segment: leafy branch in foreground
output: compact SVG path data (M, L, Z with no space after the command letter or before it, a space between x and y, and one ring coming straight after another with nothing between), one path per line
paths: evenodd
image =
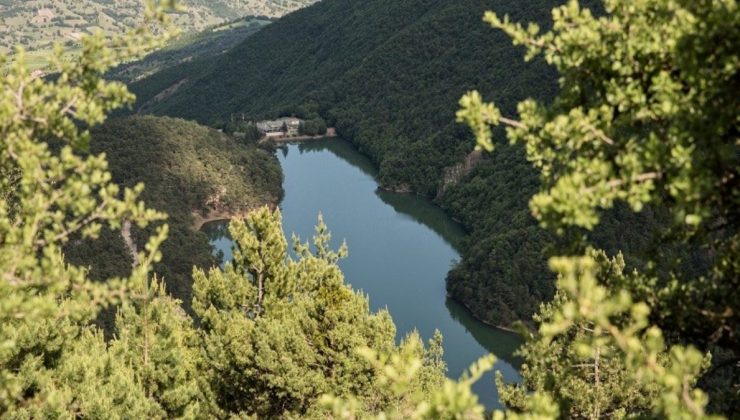
M22 50L9 66L0 85L0 261L0 412L10 412L22 417L38 417L62 415L115 404L113 397L95 399L90 393L103 392L111 383L121 385L134 379L124 374L109 379L95 375L95 367L115 362L95 351L104 348L101 335L87 328L100 309L129 299L131 286L146 282L151 265L159 259L158 247L166 236L166 227L162 227L150 239L129 276L96 283L89 281L85 268L67 264L62 253L63 246L74 238L96 238L103 226L118 230L126 220L144 226L165 216L147 208L137 198L143 187L123 190L113 183L104 156L82 157L75 152L85 148L89 139L87 128L104 120L106 112L133 100L124 85L102 80L103 73L117 62L137 57L162 43L171 32L166 27L163 35L156 35L148 28L141 28L119 38L107 39L100 33L84 38L82 51L76 62L64 62L58 47L53 76L45 78L28 71ZM148 22L166 24L165 10L173 1L150 2L147 11Z
M674 223L662 239L664 244L690 242L712 258L712 269L693 278L675 269L680 265L653 254L645 274L623 275L621 257L610 262L603 254L586 251L582 240L570 245L570 256L551 258L550 267L559 273L557 298L539 311L539 331L522 350L527 362L523 372L526 388L508 388L503 401L520 412L528 412L534 399L526 391L548 394L568 417L651 415L673 418L703 418L707 396L693 387L709 360L700 353L719 345L737 352L740 336L738 221L740 194L738 190L738 115L740 12L735 1L604 0L604 15L597 17L574 0L553 10L553 28L543 33L535 23L524 26L488 11L484 20L511 37L515 45L526 47L528 60L540 55L559 72L560 93L550 105L528 100L518 104L519 119L505 118L494 104L484 102L480 94L471 91L461 99L457 119L473 128L479 148L493 151L492 127L503 125L511 142L524 144L527 157L541 172L543 190L530 200L530 209L542 226L562 235L574 233L577 239L600 223L600 212L623 200L636 212L648 205L666 209ZM737 396L738 384L734 381L727 391ZM665 335L675 344L668 348Z
M602 252L591 251L582 257L562 257L551 259L551 267L559 273L558 294L552 302L543 305L535 319L539 324L539 335L531 338L520 352L527 362L523 367L524 386L504 384L500 376L496 382L509 409L526 412L528 402L527 389L547 390L559 404L561 412L571 418L601 418L606 416L655 415L673 418L701 416L708 397L694 386L699 375L707 366L710 359L693 347L667 346L661 330L649 323L650 308L642 302L635 302L629 293L618 285L628 278L641 280L640 273L625 274L621 255L611 260Z
M476 361L458 382L446 378L440 388L431 390L415 389L418 372L423 366L418 354L418 342L411 341L402 345L399 354L380 354L370 349L364 349L360 352L379 374L378 385L390 391L393 396L392 403L385 405L379 413L368 413L356 397L341 398L331 395L323 395L321 402L324 407L334 418L345 419L371 418L378 419L484 419L484 408L478 401L478 397L471 391L471 386L481 378L483 374L492 369L496 360L494 355L488 355Z

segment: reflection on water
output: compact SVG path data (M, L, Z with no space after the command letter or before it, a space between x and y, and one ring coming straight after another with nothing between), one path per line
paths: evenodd
M473 317L470 311L460 303L448 297L445 302L445 306L454 320L463 325L470 334L475 338L478 343L492 345L488 350L493 353L499 358L504 360L516 368L520 367L522 360L518 357L514 356L514 353L522 343L522 338L516 333L495 328L481 322Z
M232 257L231 244L232 246L232 240L229 234L228 227L228 221L215 221L203 225L201 231L205 233L213 247L213 253L217 260L223 268L223 264L227 261L230 261Z
M400 337L415 329L427 340L437 328L444 336L445 358L450 376L457 379L474 360L491 351L500 359L495 368L501 371L506 381L520 381L515 368L519 364L512 355L521 341L515 334L490 327L474 319L464 307L446 297L444 281L447 272L459 257L458 248L465 234L462 228L428 200L417 196L379 191L374 178L376 171L372 162L344 141L334 139L284 146L278 154L285 176L284 184L285 196L281 205L284 229L288 237L295 233L305 240L311 237L320 211L333 234L333 246L337 248L343 239L348 243L350 254L340 265L349 284L369 295L372 310L387 308L393 317ZM203 226L215 249L226 262L232 257L225 221ZM498 398L492 374L488 374L473 388L488 408L499 407Z

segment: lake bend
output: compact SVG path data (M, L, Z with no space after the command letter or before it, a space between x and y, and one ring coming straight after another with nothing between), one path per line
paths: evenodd
M437 328L444 336L444 358L447 364L449 377L458 378L477 358L492 352L498 359L494 370L502 372L506 382L520 381L513 352L521 343L521 338L513 333L489 326L473 318L465 308L447 297L445 289L445 275L459 258L458 248L464 236L462 228L430 200L415 195L393 193L380 190L375 179L376 170L372 162L346 141L334 138L281 146L277 152L284 175L284 198L280 205L285 233L289 239L294 232L304 242L312 237L319 212L332 234L332 245L336 249L346 240L350 255L339 263L348 284L368 295L372 311L387 307L397 327L397 340L416 328L426 343ZM208 235L215 252L228 261L231 257L231 243L226 228L228 221L206 223L202 230ZM473 388L487 409L500 408L493 373L488 373Z

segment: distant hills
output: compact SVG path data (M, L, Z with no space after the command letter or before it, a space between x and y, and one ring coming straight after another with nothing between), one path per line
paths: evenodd
M211 125L219 125L238 113L257 118L292 113L306 117L317 113L339 128L341 133L373 158L380 167L381 182L387 187L412 190L436 197L443 169L464 160L474 145L468 129L454 122L458 99L469 89L480 88L487 98L494 99L509 113L514 113L517 101L532 96L547 98L554 94L556 86L553 72L541 62L524 63L522 51L513 47L507 37L490 29L482 20L483 12L495 5L497 11L511 14L513 19L546 21L557 1L471 0L373 0L325 0L269 25L215 60L210 59L195 65L187 63L130 86L141 104L148 103L149 112L192 119ZM151 100L169 89L165 100Z
M124 63L109 72L107 77L128 83L156 73L162 74L169 67L180 65L177 71L181 72L185 70L185 66L191 65L195 62L209 62L229 50L266 25L270 24L272 20L262 17L245 17L225 24L209 28L204 31L184 34L163 48L148 55L139 61Z
M82 35L97 30L101 30L110 33L119 33L140 23L142 13L142 0L0 0L0 53L12 52L14 46L22 46L28 50L36 52L30 55L37 67L44 63L43 56L48 53L54 42L66 43L70 46L74 46ZM210 26L218 25L245 16L279 17L312 3L318 0L180 0L187 9L186 13L173 14L175 23L186 32L200 31Z

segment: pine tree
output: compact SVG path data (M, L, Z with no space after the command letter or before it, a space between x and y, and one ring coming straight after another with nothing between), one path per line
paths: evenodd
M426 350L416 332L395 345L395 328L387 311L369 312L368 298L347 287L337 263L347 249L330 250L330 235L320 218L312 247L294 239L294 258L289 255L278 212L263 208L231 224L235 259L224 270L194 271L194 309L199 317L199 328L149 275L167 226L149 239L145 252L137 254L130 276L92 283L85 268L67 263L61 250L72 237L96 238L104 227L115 231L128 221L143 227L164 217L137 200L142 187L122 190L113 183L104 157L83 154L90 136L86 128L103 121L107 112L133 99L122 85L103 81L102 74L114 64L149 50L163 38L142 28L120 38L87 37L77 62L56 61L56 78L44 79L28 72L20 52L0 84L0 332L0 415L16 418L142 418L226 416L372 418L484 418L484 411L470 387L495 362L492 356L481 359L460 381L445 379L440 335L436 334ZM605 0L605 16L597 18L573 1L555 10L553 30L542 34L536 26L522 27L489 12L485 19L528 48L530 57L540 54L561 73L561 95L549 106L526 100L519 107L520 121L505 117L474 92L464 97L458 117L473 126L480 146L492 150L491 125L505 124L511 140L525 144L528 158L543 171L543 191L530 202L534 214L544 226L564 235L584 232L598 224L600 212L622 199L637 211L648 204L667 208L675 224L666 240L691 240L707 246L715 264L709 273L694 279L668 267L669 278L658 277L657 270L625 273L622 257L611 258L579 241L549 264L559 276L557 298L538 313L539 327L521 351L526 360L521 387L500 386L509 411L495 413L494 418L633 417L703 418L708 397L694 386L711 355L706 352L713 344L738 349L738 191L738 49L740 14L734 1ZM109 344L92 322L102 307L120 305L116 336ZM150 2L147 17L161 22L171 1Z
M560 413L567 418L597 418L608 417L623 418L628 414L632 415L651 416L654 401L660 398L660 388L655 382L636 380L630 373L628 364L620 356L619 344L614 342L607 331L597 331L600 327L590 320L583 320L572 324L566 329L548 340L532 337L519 352L527 363L522 366L523 385L506 385L501 375L497 373L497 385L502 400L510 410L525 412L529 401L527 390L549 390L559 404ZM604 252L592 252L592 256L597 263L596 274L600 283L622 279L628 275L623 272L625 265L621 254L609 261ZM552 302L544 304L533 319L540 325L558 322L560 308L573 303L563 294L557 294ZM591 339L596 347L592 353L588 348Z
M167 295L163 283L155 279L151 283L133 290L132 302L122 305L117 311L115 330L115 338L109 344L109 354L119 362L129 366L148 399L155 402L158 411L150 416L165 418L203 418L212 410L207 400L207 387L200 382L200 350L198 338L191 318L182 308L180 302Z
M9 409L6 413L11 418L68 418L74 416L96 419L153 418L161 418L161 410L157 403L148 397L135 374L130 364L108 351L102 332L96 329L88 328L76 334L73 340L61 347L58 361L51 367L42 366L40 360L26 364L20 372L22 378L33 378L36 388L32 399L27 398L23 403Z
M85 268L67 264L62 252L63 246L73 237L96 238L104 226L116 230L127 220L142 227L165 216L147 208L137 199L142 187L122 190L112 182L104 156L83 156L90 134L85 128L103 121L107 112L133 100L122 84L103 81L102 74L118 62L136 57L161 44L170 32L165 26L162 36L143 28L109 40L99 34L83 38L81 55L73 62L62 60L61 48L57 48L54 64L55 77L46 79L28 71L22 50L7 68L0 84L0 291L0 412L25 417L110 416L115 406L135 418L150 411L150 404L135 387L136 381L124 365L107 353L100 334L88 326L102 308L125 301L132 285L145 279L153 263L159 259L158 246L167 234L164 227L148 241L147 251L138 255L138 262L128 277L94 283L89 280ZM166 22L164 11L172 1L151 2L146 14L150 22ZM6 60L1 56L0 67L5 68Z
M387 312L370 313L367 297L355 292L346 285L337 263L346 253L344 245L336 252L329 248L330 235L320 218L314 239L314 250L294 238L296 259L289 257L285 238L282 231L280 211L260 208L242 220L233 220L229 228L235 242L234 259L224 270L214 269L207 273L195 269L194 298L193 307L200 319L204 343L204 356L210 385L224 414L272 416L320 416L323 409L317 402L322 395L356 395L365 410L382 410L394 397L377 385L378 373L358 349L366 348L382 353L395 352L395 327ZM444 365L439 358L439 336L423 375L417 378L417 387L433 388L441 383ZM410 336L404 342L419 345L418 336ZM424 358L423 346L417 346L416 357Z

